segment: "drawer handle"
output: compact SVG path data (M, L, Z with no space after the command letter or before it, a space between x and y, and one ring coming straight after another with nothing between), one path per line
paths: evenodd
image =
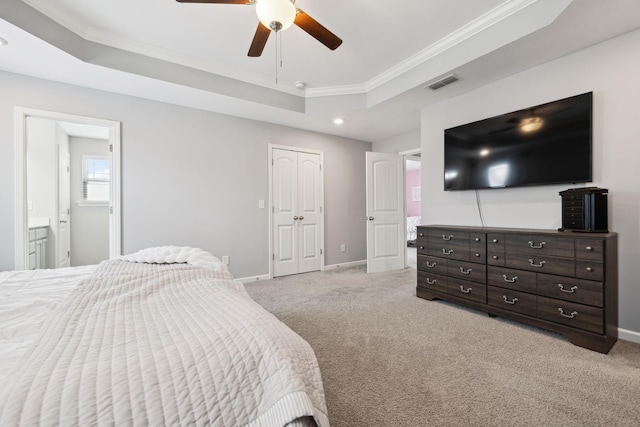
M478 253L475 253L474 255L475 257L479 257L482 255Z
M424 235L422 232L420 233L419 234L420 237L424 237Z
M507 275L503 274L503 280L506 282L510 283L514 283L518 280L518 276L515 276L511 279L509 279Z
M497 243L500 241L497 239L493 239L492 241L493 243Z
M427 284L432 285L434 285L437 281L437 279L430 280L428 277L426 280Z
M517 299L519 298L515 297L510 301L509 301L507 296L503 295L504 301L505 303L513 305L519 300Z
M475 240L476 242L480 242L482 240L478 237L476 237Z
M421 250L424 250L426 248L423 246L419 246L420 251Z
M426 267L429 268L435 268L435 267L437 263L435 262L431 263L428 261L426 261Z
M578 312L576 311L571 312L573 313L568 314L564 314L564 310L562 308L558 308L559 311L561 316L572 319L575 318L576 315L578 315Z
M491 257L495 260L499 259L500 258L496 255L495 255Z
M586 267L586 271L589 272L593 272L593 268L591 267Z
M472 290L472 288L470 287L465 290L465 289L461 284L460 286L460 291L464 293L469 294Z
M451 235L447 236L443 234L442 237L442 239L446 241L450 241L453 237L453 235Z
M539 264L535 264L535 262L531 259L529 259L530 265L533 267L538 268L542 268L546 261L540 261L540 263Z
M565 289L563 284L558 284L560 291L567 293L573 293L579 288L576 286L572 286L569 290Z
M546 243L547 242L542 242L538 245L535 244L531 241L528 242L530 247L536 249L542 249Z
M590 246L586 246L585 249L587 251L593 251L593 248Z
M460 267L460 271L462 274L469 275L471 273L472 269L473 268L470 268L466 270L462 267Z
M451 255L454 251L453 249L447 250L443 248L442 251L443 254L447 255Z

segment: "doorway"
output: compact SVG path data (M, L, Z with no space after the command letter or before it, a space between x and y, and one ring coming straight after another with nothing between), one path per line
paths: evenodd
M406 224L407 258L406 265L410 268L417 268L417 251L416 246L417 230L417 226L421 224L421 162L419 157L413 156L405 156L405 192Z
M74 186L72 155L69 148L80 144L87 138L101 141L109 159L109 183L104 211L107 225L106 238L108 248L103 259L121 255L120 183L120 122L27 108L15 107L16 136L16 203L15 270L34 268L51 268L83 264L81 260L74 263L71 253L74 222L70 219L74 216L71 207L82 203L82 200L71 200L74 196L72 190ZM48 262L34 267L31 237L36 234L34 230L42 231L45 235ZM37 179L30 171L35 169L36 159L44 166L41 170L54 171L43 178ZM48 183L46 188L34 189L38 181ZM84 175L75 173L76 180L87 182ZM46 201L33 202L35 197L45 197ZM89 239L98 237L93 230L88 235ZM41 139L35 141L32 136L37 133ZM43 154L47 151L51 153L48 158Z

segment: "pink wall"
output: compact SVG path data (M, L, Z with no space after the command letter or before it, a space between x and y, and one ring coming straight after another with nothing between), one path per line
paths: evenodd
M407 216L421 216L421 201L413 201L412 194L412 188L416 187L420 187L421 183L420 174L421 176L420 163L418 162L407 160L406 185L406 196Z

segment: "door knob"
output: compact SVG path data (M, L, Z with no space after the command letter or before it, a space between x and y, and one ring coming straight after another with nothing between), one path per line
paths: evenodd
M367 218L369 221L373 221L374 219L374 217L370 216Z
M293 218L294 220L298 220L299 219L298 216L294 216Z
M65 220L60 220L60 223L67 223L67 221Z
M299 220L303 220L304 218L304 216L299 216Z

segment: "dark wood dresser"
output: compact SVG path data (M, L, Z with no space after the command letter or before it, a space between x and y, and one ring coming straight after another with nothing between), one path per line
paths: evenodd
M503 228L484 228L436 225L418 227L417 248L417 296L428 300L439 299L453 302L486 312L490 315L516 320L563 334L573 344L606 354L617 340L618 322L617 233L585 233Z

